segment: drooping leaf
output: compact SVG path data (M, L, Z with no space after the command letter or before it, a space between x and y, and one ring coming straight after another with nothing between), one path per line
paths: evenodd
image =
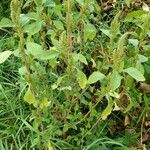
M110 115L113 110L113 102L110 98L108 101L108 104L104 111L102 112L101 116L102 120L106 120L109 115Z
M9 51L5 51L1 53L0 54L0 64L1 64L7 60L8 58L13 52L8 50Z
M129 75L138 81L145 81L145 77L143 75L140 71L133 67L129 67L131 68L124 69L124 72L128 73Z
M31 105L32 103L34 105L36 103L36 99L31 90L30 88L30 86L24 96L24 101Z
M100 81L106 77L105 75L98 71L96 71L92 73L88 79L88 84L92 84L98 82L96 81Z
M82 88L80 89L84 89L86 87L87 83L87 78L85 74L81 71L78 70L77 76L77 80L79 84L79 86Z

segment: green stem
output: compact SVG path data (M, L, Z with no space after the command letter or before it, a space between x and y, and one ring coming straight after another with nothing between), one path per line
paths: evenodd
M11 17L14 24L16 28L17 34L19 38L19 51L21 55L22 59L22 61L23 61L27 71L28 81L28 83L33 93L35 94L34 87L33 87L31 75L30 70L30 65L28 59L28 57L26 56L24 48L25 44L24 39L24 35L22 26L20 22L20 17L21 9L23 2L22 0L12 0L11 3L10 7L11 9Z

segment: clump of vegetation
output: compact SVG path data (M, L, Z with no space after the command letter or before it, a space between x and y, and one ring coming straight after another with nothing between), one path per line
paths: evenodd
M57 0L12 0L6 3L11 7L6 10L11 14L6 13L1 16L0 26L2 37L0 41L0 102L1 115L0 128L0 149L26 149L53 150L57 149L94 150L106 149L125 150L148 149L150 141L149 128L150 104L149 100L150 90L150 45L149 41L150 35L150 11L149 2L145 1L132 1L128 0L108 1L107 2L92 0L67 0L63 1Z

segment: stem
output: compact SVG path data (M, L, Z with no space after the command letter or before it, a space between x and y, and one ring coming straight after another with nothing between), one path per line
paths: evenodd
M16 28L17 34L19 38L19 51L21 55L22 59L22 61L23 61L27 71L28 81L28 83L33 93L35 94L34 87L33 87L31 75L30 70L30 65L28 61L28 57L26 56L24 48L25 44L24 39L24 35L22 26L20 22L20 17L21 9L23 2L22 0L21 1L19 0L12 0L11 3L10 8L11 6L11 17L14 24Z
M66 34L67 49L67 64L68 62L67 66L68 64L67 71L69 75L69 79L72 73L72 66L71 64L72 60L71 56L72 58L71 52L72 54L72 40L71 36L72 32L72 10L71 6L72 8L71 0L67 0L66 3L66 10L67 8L66 13L66 29L67 27L66 31L67 29Z
M67 0L66 4L67 8L66 17L67 31L66 35L67 43L68 49L67 47L67 52L68 66L70 69L70 62L71 50L72 52L71 48L72 44L71 35L71 28L72 24L71 11L71 0Z

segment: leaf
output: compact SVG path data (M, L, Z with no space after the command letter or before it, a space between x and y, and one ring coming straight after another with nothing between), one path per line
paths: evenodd
M139 41L136 39L130 39L128 40L130 44L131 44L135 47L137 48L139 44Z
M20 17L20 21L22 25L23 26L27 24L30 20L30 18L25 14L21 14Z
M129 67L131 68L124 69L124 72L128 73L129 75L138 81L145 81L145 77L143 75L140 71L133 67Z
M96 81L100 81L106 77L105 75L98 71L96 71L92 73L88 79L88 84L92 84L98 82Z
M53 21L53 22L56 28L60 30L64 30L64 27L62 22L58 20L57 20Z
M82 6L84 6L84 0L75 0Z
M119 88L120 84L121 86L121 81L123 77L117 72L115 72L117 71L113 72L110 78L110 82L111 90L114 91L118 88Z
M1 53L0 54L0 64L1 64L6 61L13 52L8 50L9 51L5 51Z
M106 120L109 115L110 115L113 109L113 101L109 99L108 102L108 104L104 111L102 112L101 116L102 120Z
M55 48L52 50L43 50L42 46L36 43L32 42L28 42L26 45L27 47L27 51L31 54L36 58L43 60L48 60L56 58L58 55L58 53L55 49Z
M148 57L147 57L143 55L138 54L140 55L138 55L139 59L138 62L143 63L148 61Z
M138 11L133 11L129 13L128 14L125 19L126 22L136 22L138 18L139 19L140 19L144 13L144 11L140 10L136 10Z
M78 82L80 87L82 88L80 89L84 89L86 87L87 83L87 78L85 74L83 72L78 70L77 77Z
M36 102L35 96L33 94L30 88L30 86L25 94L24 99L24 101L31 105L32 103L34 105Z
M144 83L140 83L140 85L139 89L144 92L146 93L150 93L150 84Z
M95 38L96 34L96 29L94 25L89 23L87 23L86 25L85 23L84 32L84 41L87 42L87 40L93 40Z
M110 31L111 30L103 29L99 29L103 32L102 33L109 37L111 36Z
M29 35L33 35L37 33L41 30L43 22L42 21L39 21L32 23L25 26L24 28L24 32L28 33Z
M39 108L40 107L42 109L47 108L48 107L50 103L47 98L45 98L41 101L40 102Z
M132 0L125 0L126 5L129 7L130 7L130 4Z
M79 54L73 54L73 57L75 61L79 61L78 60L86 65L88 65L88 63L85 57L86 56L81 55L83 54L77 53Z
M0 28L13 27L13 24L11 20L7 18L2 18L2 20L0 22Z

